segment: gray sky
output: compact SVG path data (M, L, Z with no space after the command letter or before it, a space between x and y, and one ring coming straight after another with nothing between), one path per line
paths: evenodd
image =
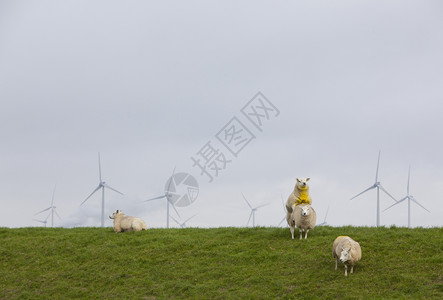
M33 215L50 205L53 190L56 183L55 204L63 221L56 220L55 226L100 226L100 196L96 194L80 207L81 203L99 183L97 153L101 152L103 180L126 195L121 196L111 191L106 192L105 216L118 209L145 219L149 227L165 227L166 202L162 200L144 203L146 199L160 195L173 169L193 175L200 185L199 197L191 205L178 209L182 220L197 214L187 225L204 227L245 226L250 212L240 193L254 205L271 203L256 212L256 224L263 226L276 226L284 216L281 194L285 201L293 188L297 177L310 177L311 196L320 223L330 205L327 222L333 226L345 225L374 226L376 219L376 194L373 190L353 200L349 199L374 183L378 151L381 150L379 178L384 187L397 199L405 197L409 163L411 167L410 192L430 213L412 204L412 226L443 226L443 84L443 2L437 1L252 1L1 1L0 6L0 204L0 227L41 226L31 218L46 218L45 214ZM237 117L256 137L234 158L217 140L216 135L233 117ZM191 160L208 141L231 160L210 184ZM266 120L260 133L240 111L260 91L280 111L279 115ZM407 226L407 203L402 203L381 214L381 225ZM381 210L394 202L381 193ZM107 217L106 227L113 223Z

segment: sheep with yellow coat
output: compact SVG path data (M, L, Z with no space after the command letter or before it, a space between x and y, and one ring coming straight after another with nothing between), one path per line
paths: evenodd
M311 205L312 201L311 197L309 193L309 186L307 182L311 179L309 178L301 178L303 179L296 178L297 181L293 191L288 198L287 202L286 203L286 209L288 213L292 213L292 207L295 205L303 204L307 204Z

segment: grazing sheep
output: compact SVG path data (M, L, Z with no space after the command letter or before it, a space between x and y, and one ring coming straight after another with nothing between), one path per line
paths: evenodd
M296 205L294 204L292 208L292 212L287 211L287 217L286 217L289 227L290 225L290 230L293 240L294 238L294 233L295 227L299 228L300 235L300 239L302 239L302 235L303 229L305 232L305 238L306 240L309 230L314 228L316 223L316 213L312 206L308 204L304 204Z
M293 205L305 204L305 203L310 205L312 204L312 200L309 194L309 187L307 183L310 179L311 178L302 179L296 178L297 181L293 192L290 194L286 203L286 208L289 213L292 213L292 209Z
M117 233L122 232L147 230L147 226L145 222L139 218L130 216L126 216L122 211L118 210L108 217L113 220L114 230Z
M337 270L338 259L344 264L345 272L345 276L347 276L347 272L348 264L351 265L351 269L350 273L353 273L354 264L360 260L362 256L362 252L361 249L360 244L348 236L338 236L333 243L332 253L336 261L335 270Z

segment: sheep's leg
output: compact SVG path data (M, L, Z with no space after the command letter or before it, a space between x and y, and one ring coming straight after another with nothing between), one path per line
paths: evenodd
M294 232L295 228L292 226L290 226L290 230L292 237L293 240L294 238Z
M347 265L346 264L344 265L345 269L345 276L347 276Z
M300 235L300 240L302 240L303 230L304 229L299 229Z
M336 262L335 267L335 271L337 271L338 264L338 260L336 257L335 262Z
M305 239L307 239L308 234L309 230L308 228L305 233Z
M353 268L354 266L352 264L350 272L352 275L353 271Z

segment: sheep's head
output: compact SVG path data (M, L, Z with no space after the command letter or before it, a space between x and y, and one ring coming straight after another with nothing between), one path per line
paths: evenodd
M297 179L296 187L301 190L307 189L308 187L307 181L311 180L309 179L311 178L300 178L302 179L297 178L296 181Z
M108 217L111 219L115 219L116 216L123 213L121 212L123 211L117 210L117 211L113 213Z
M350 255L351 249L350 247L345 249L345 248L342 247L341 250L340 262L344 263L350 259Z
M311 206L309 205L304 205L302 206L301 207L301 215L304 216L308 216L310 212L311 208Z

